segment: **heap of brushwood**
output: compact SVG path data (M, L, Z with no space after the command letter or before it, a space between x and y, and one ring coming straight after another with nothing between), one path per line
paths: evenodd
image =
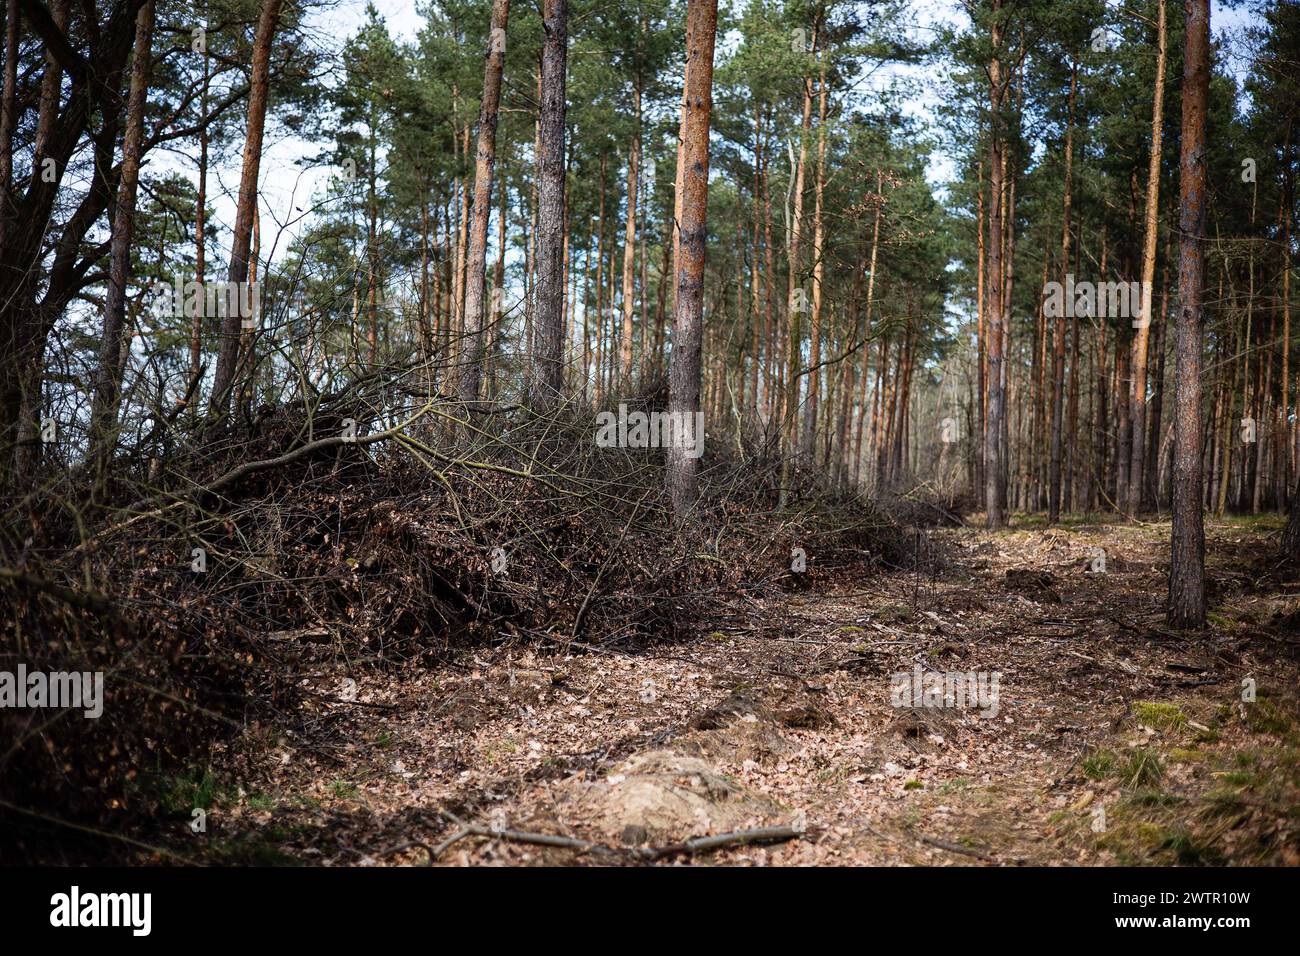
M701 505L692 520L675 520L665 494L662 449L597 447L595 415L572 409L542 417L517 408L476 408L409 397L380 404L348 392L305 405L265 409L234 427L176 421L164 441L132 449L115 461L110 481L94 486L75 468L52 469L14 509L17 520L0 553L0 600L9 606L0 643L0 671L22 660L30 670L105 672L104 716L92 721L69 711L0 711L0 846L29 841L46 816L126 834L148 779L245 728L293 719L306 671L344 657L351 668L420 666L485 642L529 642L577 653L596 645L627 650L726 626L739 600L783 589L830 585L880 567L910 567L918 559L915 533L862 498L834 493L810 470L795 467L784 505L778 508L782 462L744 434L709 440L701 465Z

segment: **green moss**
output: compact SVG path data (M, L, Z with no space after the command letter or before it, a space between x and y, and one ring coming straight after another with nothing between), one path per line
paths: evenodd
M1162 731L1168 731L1180 729L1187 724L1187 717L1178 706L1171 703L1143 701L1134 704L1134 715L1141 724Z

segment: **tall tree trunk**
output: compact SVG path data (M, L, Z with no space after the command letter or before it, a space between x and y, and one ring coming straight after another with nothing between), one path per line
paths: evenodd
M232 283L243 283L247 280L251 239L269 88L270 53L283 0L264 0L256 30L252 54L247 120L241 177L227 280ZM221 323L221 341L209 409L210 415L221 416L228 408L238 359L242 325L238 309L231 315L223 315Z
M876 194L866 298L863 340L861 377L862 381L858 425L853 456L854 460L852 480L855 484L859 482L861 469L863 436L868 410L867 399L870 382L869 369L870 342L872 335L872 314L881 218L883 203L883 171L877 168ZM884 359L883 352L884 345L882 338L881 353L877 361L883 364Z
M1080 359L1080 323L1077 315L1071 321L1072 342L1069 375L1067 430L1070 438L1067 451L1067 461L1065 469L1062 502L1062 509L1072 513L1075 509L1075 492L1079 459L1079 438L1078 429L1079 413Z
M108 284L104 307L104 319L92 409L90 445L98 481L104 478L113 449L121 392L121 358L123 353L128 281L130 277L132 236L134 225L142 143L144 135L144 115L151 72L151 47L155 18L154 0L145 0L137 14L133 55L119 185L112 227Z
M628 154L627 199L627 211L622 270L622 323L620 341L620 378L625 388L632 383L635 257L641 132L641 81L639 75L633 83L633 110L635 127Z
M755 95L754 128L753 240L751 267L751 366L752 376L750 404L755 418L761 421L760 396L765 337L761 319L761 273L760 258L762 246L762 195L761 188L763 145L762 128L762 109Z
M801 436L801 457L812 463L818 411L821 372L818 367L821 361L821 327L822 321L825 233L823 211L823 201L826 178L826 127L828 107L828 96L825 66L823 62L819 79L819 122L817 166L814 188L813 275L810 334L810 347L808 395L804 410L804 418Z
M812 105L812 79L805 77L803 84L802 114L798 159L793 172L793 210L791 214L787 251L788 280L786 309L788 337L782 419L784 425L786 458L782 468L781 498L783 503L787 492L790 459L796 454L800 383L799 370L802 363L802 336L801 315L806 306L799 276L804 192L807 160L807 140L811 125ZM815 52L819 40L814 29L813 46Z
M199 289L204 289L206 265L206 215L209 139L208 101L210 82L210 66L205 39L203 53L203 70L200 97L199 152L197 193L195 207L195 281ZM196 303L191 316L190 355L190 381L192 390L199 376L202 363L202 348L204 312Z
M1201 390L1203 320L1204 250L1206 207L1206 118L1210 71L1209 32L1209 0L1184 0L1186 18L1180 171L1180 250L1179 309L1176 333L1173 500L1168 618L1175 627L1201 627L1206 615L1202 481Z
M377 170L378 148L377 119L372 101L370 112L367 178L366 226L367 230L367 325L366 330L367 352L367 366L373 368L377 362L379 342L378 299L380 282L379 275L379 244L378 175ZM254 266L256 254L250 266L250 273Z
M473 402L478 398L483 362L485 339L485 311L487 242L496 154L496 139L510 0L493 0L488 48L485 60L484 83L478 126L472 221L469 240L465 312L465 359L462 366L458 392L461 402Z
M0 251L6 247L8 228L14 212L14 203L12 194L13 152L13 141L17 120L17 89L20 18L17 0L6 0L6 25L3 85L0 91ZM47 72L51 67L47 63Z
M700 409L702 324L704 291L703 285L706 247L709 156L709 129L711 113L714 47L716 34L717 0L688 0L686 39L687 54L686 85L681 122L680 262L676 278L677 291L674 316L669 409L677 426L677 438L667 450L667 488L676 514L683 517L693 509L697 496L698 451L702 450L703 430L695 427L696 414Z
M1131 459L1126 510L1133 517L1140 512L1144 496L1144 467L1146 454L1148 345L1152 318L1153 290L1157 249L1159 186L1160 181L1163 117L1164 77L1167 51L1166 0L1158 0L1158 19L1157 26L1158 48L1151 128L1151 142L1144 216L1144 239L1141 284L1141 313L1133 341L1130 410L1132 425Z
M1282 295L1284 328L1289 331L1290 309L1291 237L1291 222L1294 205L1293 192L1294 186L1291 174L1290 145L1285 156L1287 172L1284 192L1283 253L1283 270ZM1281 539L1281 551L1292 559L1300 559L1300 476L1290 500L1290 514ZM1294 451L1294 441L1288 441L1288 450ZM1284 402L1286 392L1290 384L1284 384Z
M566 0L544 0L543 17L544 35L541 76L542 95L539 125L537 263L538 275L533 340L533 402L539 409L558 404L563 384L563 236L564 201L567 28L568 9Z
M491 299L491 310L486 337L485 375L486 379L485 394L489 400L496 396L496 365L504 318L504 291L508 214L508 190L503 182L500 192L500 200L498 212L497 256L494 269L493 292Z
M986 445L987 385L986 262L984 160L980 159L978 164L977 225L977 336L978 394L976 404L976 420L974 462L974 485L977 490L977 496L982 496L984 485Z
M1004 466L1003 425L1005 410L1003 338L1002 322L1003 312L1003 193L1004 149L1001 114L1005 89L1001 62L1003 27L1000 21L1003 0L991 0L994 21L991 26L992 53L988 67L989 80L990 132L989 159L990 174L989 225L986 286L988 291L987 328L988 386L989 395L985 439L985 488L986 525L990 530L1005 526L1003 471Z
M1049 525L1059 521L1062 489L1062 433L1064 414L1064 378L1066 335L1066 312L1073 314L1073 308L1058 309L1054 327L1052 373L1051 453L1049 481ZM1063 216L1061 272L1063 285L1066 275L1072 268L1070 250L1071 241L1072 155L1074 112L1077 84L1077 65L1072 63L1068 110L1064 180Z
M471 196L468 175L460 177L457 206L457 229L452 276L454 335L458 348L462 347L465 328L466 266L468 259L469 222ZM463 157L466 169L469 162L469 151L470 124L466 122L463 127L459 137L458 155ZM460 369L455 367L454 372L459 378Z
M1147 442L1147 460L1144 471L1147 476L1145 483L1148 489L1145 506L1157 510L1161 503L1159 467L1167 349L1166 342L1168 335L1168 272L1172 239L1172 230L1167 230L1161 270L1162 280L1156 330L1155 354L1156 369L1152 387L1152 397L1148 407Z
M1291 220L1294 205L1293 178L1291 160L1291 140L1292 126L1288 125L1283 147L1284 169L1284 183L1281 199L1281 224L1283 259L1281 300L1282 304L1282 346L1279 430L1279 458L1278 511L1282 512L1289 489L1289 482L1295 447L1291 437L1292 427L1290 416L1290 391L1291 387L1289 355L1291 346L1290 323Z
M599 403L603 395L602 369L604 357L603 318L605 309L604 286L605 235L607 175L607 155L602 154L600 168L596 253L596 271L595 275L596 295L594 374L592 390L594 403Z

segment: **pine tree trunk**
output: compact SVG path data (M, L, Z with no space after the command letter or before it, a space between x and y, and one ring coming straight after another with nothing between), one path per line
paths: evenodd
M544 36L541 76L542 93L539 129L537 261L537 287L533 339L533 402L539 409L558 404L563 383L563 248L564 200L567 27L568 9L566 0L544 0L543 21Z
M488 232L496 156L496 140L510 0L493 0L488 48L485 61L484 82L478 125L474 190L467 264L464 355L458 392L461 402L474 402L478 397L484 359L487 236Z
M130 338L124 338L127 284L130 277L132 240L144 129L144 116L151 72L151 48L155 19L155 0L145 0L137 15L120 175L110 243L109 274L104 309L104 321L92 409L90 442L97 482L104 480L113 448L119 407L122 378L121 358Z
M1003 485L1004 449L1002 443L1005 408L1002 316L1003 312L1003 197L1004 145L1002 141L1001 118L1004 90L1001 57L1002 26L998 21L1002 6L1001 0L992 0L993 22L991 32L993 53L988 66L989 80L990 130L989 163L990 170L989 231L986 256L988 303L986 318L988 377L988 404L984 445L984 499L986 510L986 527L999 530L1006 524L1003 506Z
M253 220L257 196L257 189L269 88L270 53L283 0L263 0L253 46L245 142L230 262L227 277L230 283L243 283L247 279ZM241 318L236 309L235 314L222 316L221 341L209 409L210 415L221 416L228 408L238 359L241 334Z
M1074 309L1059 309L1055 319L1052 358L1052 376L1051 454L1049 481L1049 525L1059 521L1062 490L1062 468L1065 348L1066 342L1066 312ZM1073 133L1074 109L1077 86L1077 65L1072 64L1068 111L1064 181L1062 248L1061 268L1063 286L1065 282L1065 274L1071 270L1071 224Z
M1175 627L1201 627L1205 622L1204 541L1202 492L1201 387L1203 325L1204 247L1206 208L1206 117L1209 83L1209 0L1184 0L1186 18L1180 174L1180 249L1179 310L1176 328L1173 500L1168 618Z
M1145 495L1144 468L1146 451L1148 346L1152 316L1158 225L1158 212L1163 120L1164 76L1167 51L1166 0L1158 0L1158 48L1151 128L1151 143L1145 206L1140 319L1134 336L1130 404L1132 425L1131 458L1129 473L1129 493L1125 506L1129 516L1135 516L1140 512Z
M208 55L205 42L203 54L203 71L200 95L199 157L197 176L197 193L195 207L195 281L201 290L205 282L206 258L206 213L209 140L208 101L210 80ZM191 317L190 354L190 391L196 389L202 363L203 309L196 307Z
M825 233L823 211L823 202L826 177L826 130L828 99L825 65L820 71L819 94L818 156L814 188L813 275L811 318L809 333L810 345L808 392L801 435L801 457L812 464L820 396L821 329L822 321Z
M709 129L711 113L714 46L716 33L717 0L689 0L686 35L687 54L686 87L681 121L680 206L680 263L676 278L676 295L670 375L670 409L678 428L678 436L693 439L696 449L689 448L686 441L675 441L667 450L667 486L676 515L684 516L693 509L697 496L698 457L691 457L702 445L705 436L694 426L700 405L701 371L701 340L704 291L703 284L706 248L709 156Z
M634 301L634 281L640 151L641 97L639 76L633 84L633 110L635 127L629 150L627 184L627 212L623 254L622 279L622 323L620 341L620 379L626 389L632 382Z
M852 482L859 484L862 459L862 446L868 410L867 400L870 383L869 367L870 345L872 329L872 316L881 216L883 204L883 172L877 168L875 206L868 272L861 365L861 391L856 439L854 445ZM883 354L877 360L883 364Z

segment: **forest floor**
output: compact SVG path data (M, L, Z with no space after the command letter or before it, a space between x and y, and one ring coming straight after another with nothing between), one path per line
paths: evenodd
M166 841L186 858L230 862L366 865L436 864L604 864L636 861L626 847L662 846L706 834L793 823L800 835L780 843L663 855L660 861L711 864L1300 864L1300 574L1276 559L1277 522L1267 518L1211 521L1207 534L1211 626L1194 636L1167 630L1162 616L1169 525L1072 523L1049 529L1038 519L1020 517L1001 534L966 528L927 531L939 558L935 571L878 573L837 594L794 593L736 604L744 623L683 642L633 650L550 647L483 649L437 667L360 677L354 702L339 699L344 670L309 679L317 692L305 734L288 739L263 729L230 748L201 779L177 782L176 807L207 806L207 831ZM999 673L997 709L893 706L891 676L924 671ZM616 848L614 853L517 841L519 832L564 836ZM464 836L464 822L488 829Z

